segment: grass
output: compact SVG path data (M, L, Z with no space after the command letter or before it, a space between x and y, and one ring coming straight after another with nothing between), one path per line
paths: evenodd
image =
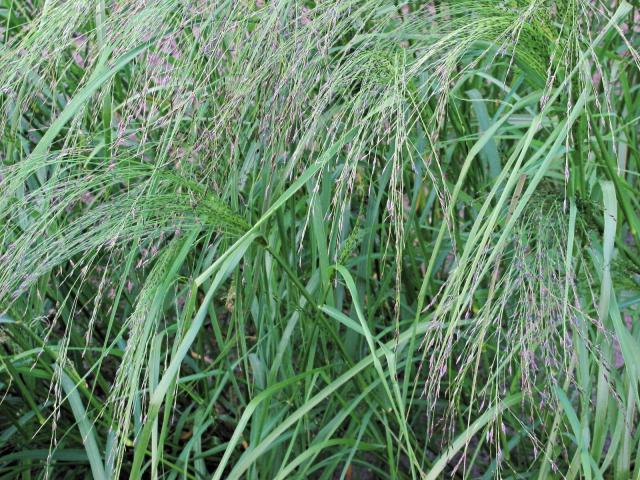
M395 2L380 0L226 0L180 1L0 0L0 478L327 479L640 478L640 327L640 158L638 148L640 113L640 6L637 2L588 0L455 0Z

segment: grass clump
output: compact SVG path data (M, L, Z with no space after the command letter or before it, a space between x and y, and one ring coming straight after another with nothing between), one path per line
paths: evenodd
M86 2L0 0L0 437L0 477L9 478L76 478L425 478L636 478L640 472L638 417L640 268L638 198L639 41L637 4L594 0L438 1L331 0Z

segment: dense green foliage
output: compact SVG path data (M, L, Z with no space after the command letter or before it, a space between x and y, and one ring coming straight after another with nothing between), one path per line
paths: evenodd
M0 478L327 479L546 478L640 479L640 177L640 4L594 0L412 0L0 0Z

